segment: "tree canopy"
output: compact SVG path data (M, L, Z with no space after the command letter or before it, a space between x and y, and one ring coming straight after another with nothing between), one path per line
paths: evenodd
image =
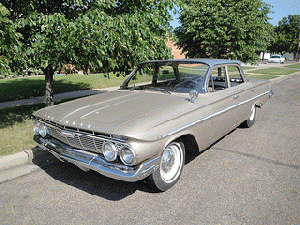
M269 45L269 50L273 52L278 52L282 54L285 52L294 53L296 53L298 48L299 35L300 25L300 15L290 15L287 17L283 17L283 18L274 29L273 35L273 39L270 46Z
M15 55L21 52L21 43L18 41L21 36L21 34L17 32L16 31L15 26L12 21L7 18L10 16L10 11L6 8L0 3L0 74L6 73L11 71L10 67L13 67L13 64L10 63L10 59L14 59Z
M270 5L265 4L260 0L183 0L184 4L179 18L182 25L174 30L178 38L177 46L183 49L183 52L187 53L187 57L212 58L218 58L237 59L246 62L253 62L257 60L256 50L265 50L270 39L270 34L273 26L268 22L268 13L270 13Z
M172 18L167 10L173 8L174 0L168 0L157 1L149 0L41 0L37 1L29 0L7 0L2 3L6 10L6 14L1 13L0 22L5 17L16 30L15 35L21 34L16 39L23 44L23 53L15 51L13 57L1 49L0 55L9 58L11 68L20 70L33 67L42 69L46 77L48 96L48 102L52 102L52 89L53 75L56 70L67 64L75 65L78 70L97 72L112 72L125 74L140 61L151 59L162 59L171 57L170 51L165 44L167 33L172 30L168 21ZM22 63L18 62L23 59Z

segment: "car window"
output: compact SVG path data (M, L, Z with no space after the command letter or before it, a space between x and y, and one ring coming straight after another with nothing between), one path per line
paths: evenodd
M229 65L228 68L228 70L230 86L233 87L242 83L244 83L244 80L241 74L241 72L239 68L240 67L238 67L234 65Z
M227 71L226 73L227 67L225 66L217 66L219 67L214 67L211 72L211 74L208 87L208 91L211 92L222 90L228 88L228 83L226 75Z
M210 79L209 77L208 90L209 92L213 92L221 90L223 90L229 87L233 87L242 83L244 83L244 80L241 74L241 72L238 66L234 65L228 65L224 66L219 66L215 67L212 69ZM229 75L227 77L226 73L227 74Z
M184 63L165 61L167 62L151 62L140 65L136 71L132 76L125 88L129 89L138 90L149 90L170 92L179 93L188 93L192 90L195 90L202 94L203 90L204 82L208 68L207 65L199 63Z

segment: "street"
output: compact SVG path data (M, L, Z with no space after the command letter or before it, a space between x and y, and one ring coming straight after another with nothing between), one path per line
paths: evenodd
M190 158L184 168L180 181L168 191L163 193L153 192L144 181L129 183L110 179L93 172L83 172L74 165L62 163L49 154L44 155L44 161L33 162L40 168L28 174L14 179L0 183L0 224L300 224L300 137L299 133L300 119L300 75L298 73L287 78L276 81L272 86L274 94L270 100L258 110L256 122L250 129L238 128L233 131L206 150Z

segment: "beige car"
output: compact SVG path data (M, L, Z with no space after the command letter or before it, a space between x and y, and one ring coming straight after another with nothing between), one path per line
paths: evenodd
M34 139L41 148L48 151L61 160L73 163L84 171L93 170L110 178L132 182L147 178L154 187L161 191L165 191L171 187L179 180L185 161L185 155L188 151L203 150L238 126L250 127L255 123L256 109L261 107L270 97L272 93L270 82L261 80L249 81L244 74L239 61L206 59L184 59L182 60L164 60L150 61L139 64L127 78L119 90L100 94L41 109L33 114Z

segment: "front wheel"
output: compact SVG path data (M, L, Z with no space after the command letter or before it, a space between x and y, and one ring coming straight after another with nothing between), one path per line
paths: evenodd
M249 118L242 123L242 126L246 128L250 128L255 122L256 114L256 109L255 105L254 105L251 110L251 113Z
M185 151L184 144L181 142L172 142L165 148L161 156L161 160L158 168L150 175L149 179L152 184L157 189L160 191L165 191L167 190L176 184L180 177L183 167L185 160Z

